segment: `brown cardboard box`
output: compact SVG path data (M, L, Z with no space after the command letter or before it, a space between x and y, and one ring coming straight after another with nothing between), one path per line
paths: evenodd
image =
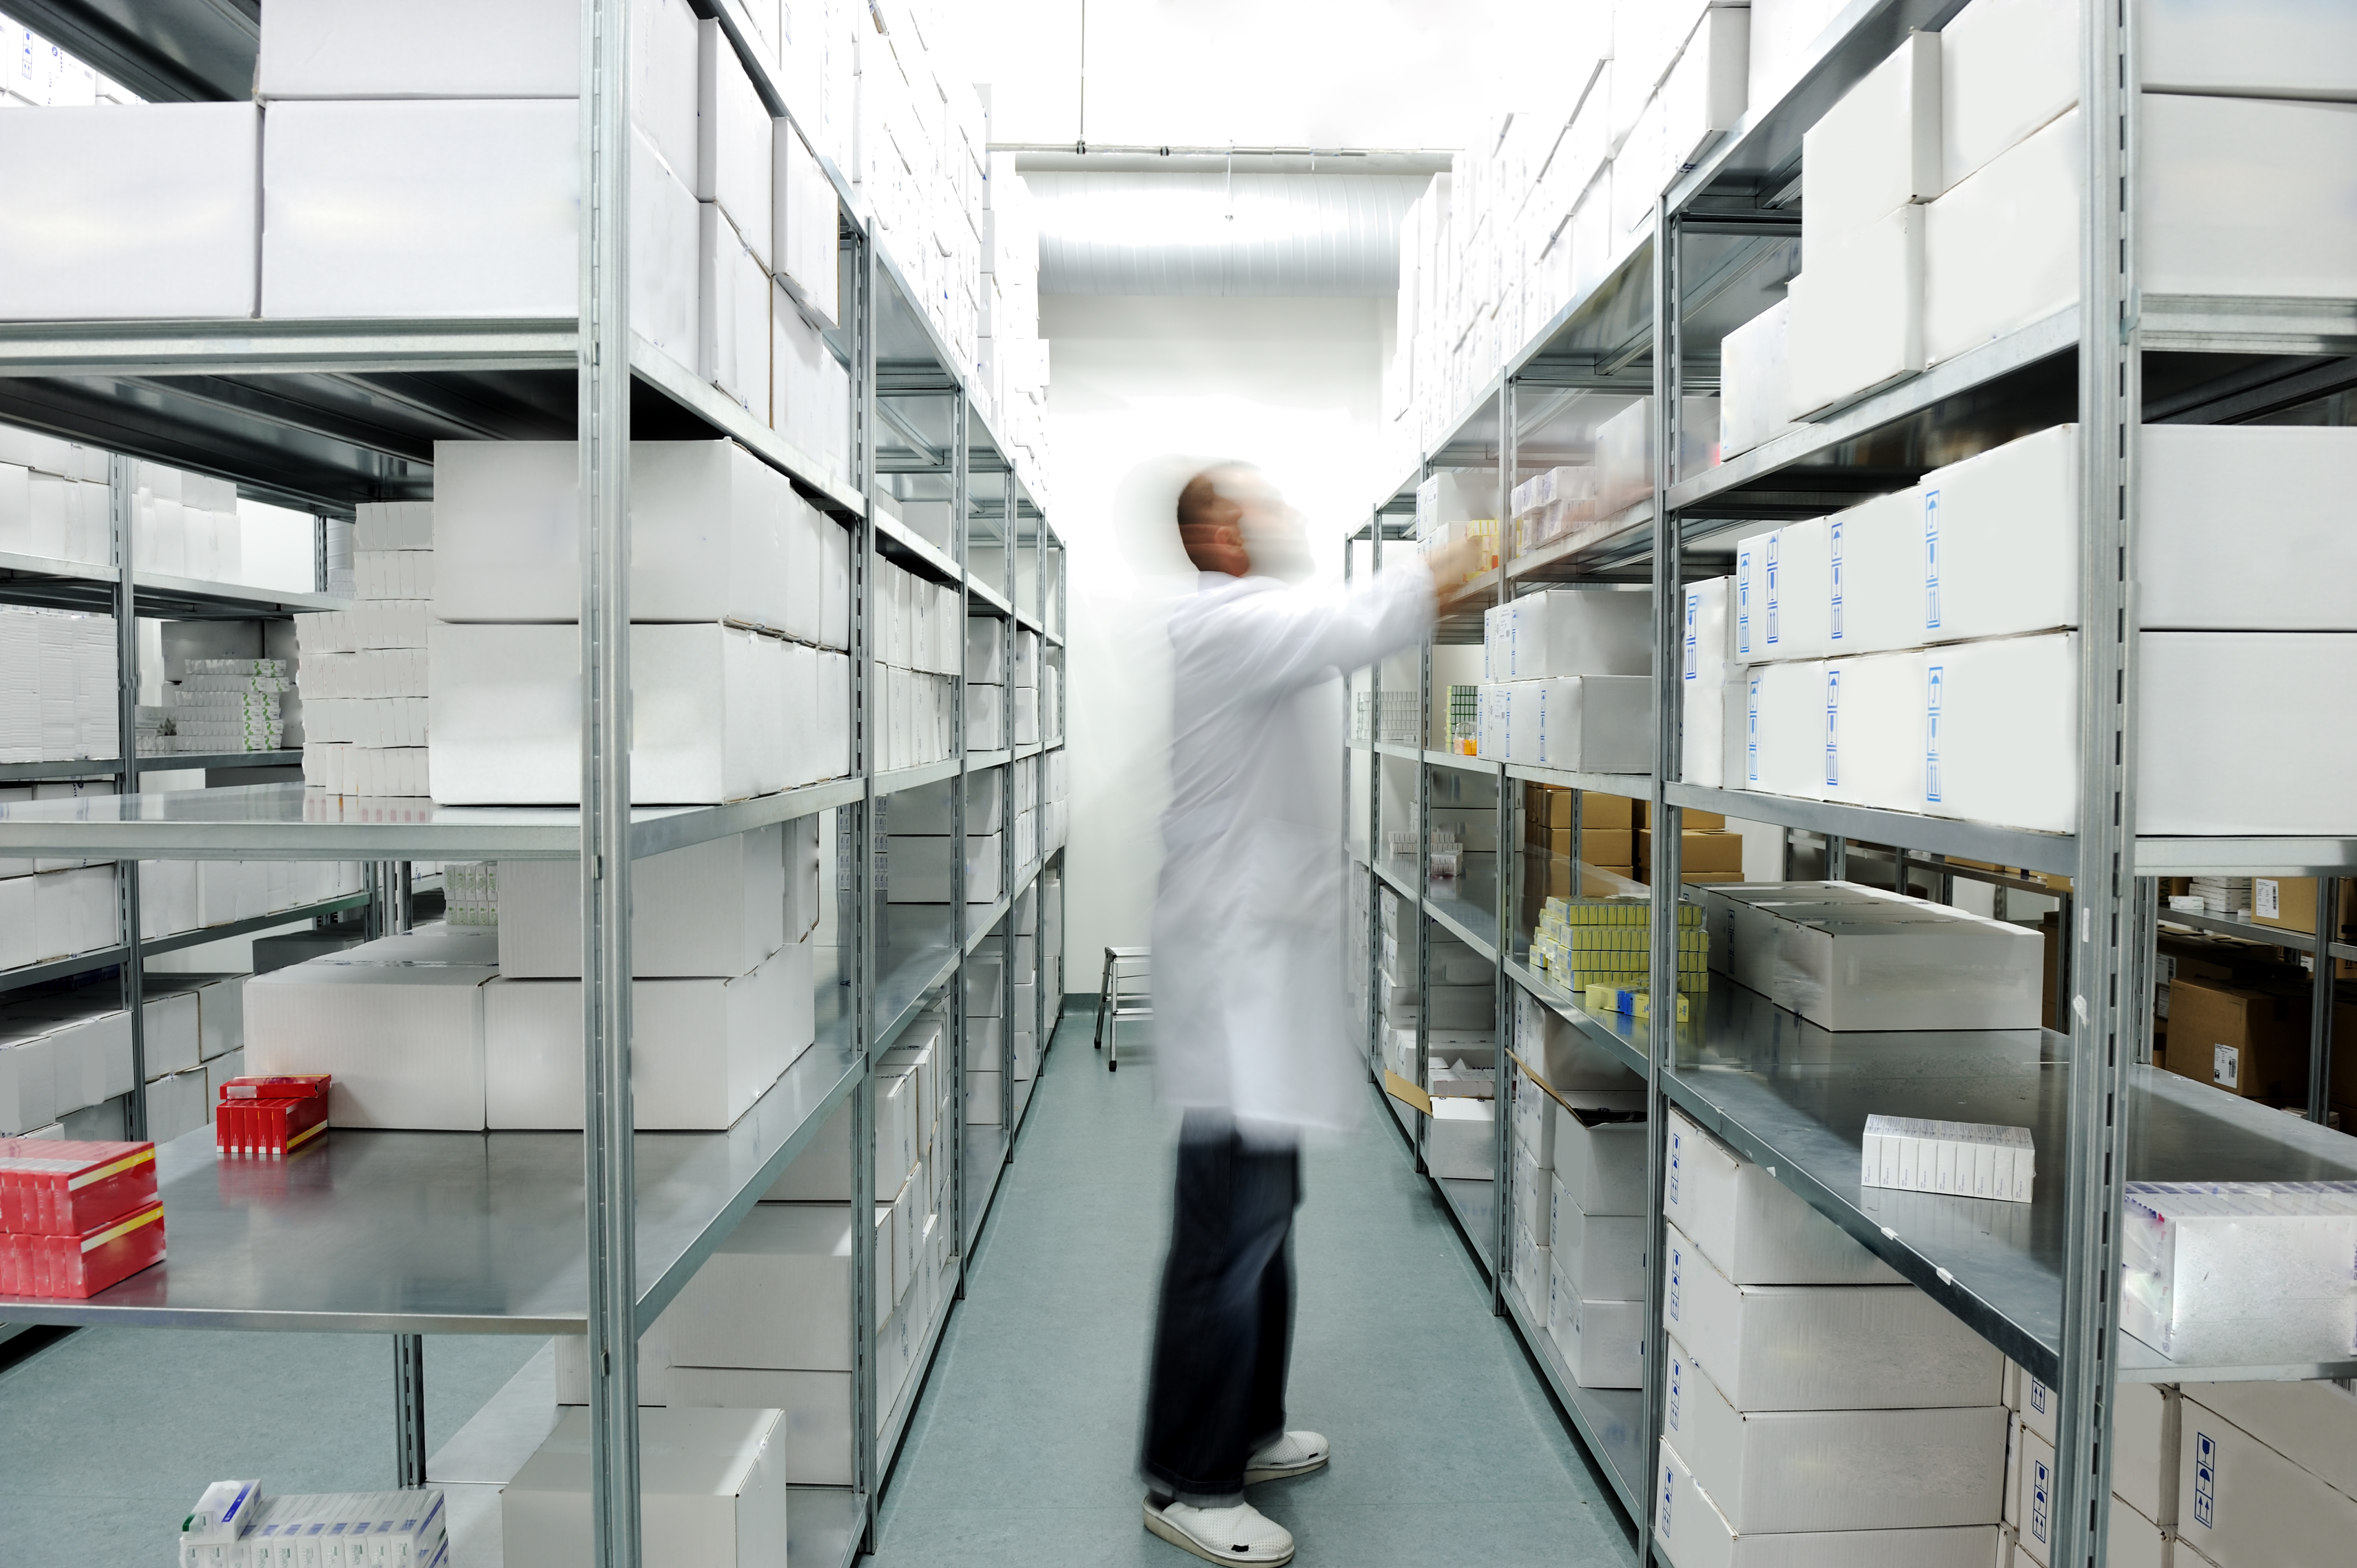
M2181 976L2171 985L2169 1034L2176 1047L2170 1069L2247 1098L2274 1102L2306 1101L2309 1062L2309 997L2288 987L2255 988Z
M1626 890L1608 884L1593 875L1583 875L1583 897L1600 897L1614 896ZM1633 865L1591 866L1587 870L1627 880L1643 882Z
M1631 830L1587 828L1581 832L1580 857L1589 864L1634 864L1634 835ZM1566 828L1548 831L1544 845L1551 854L1567 857L1571 853L1572 831Z
M1582 808L1582 825L1584 829L1632 829L1639 825L1638 817L1641 803L1628 798L1588 791L1584 797Z
M1742 873L1742 836L1718 830L1688 829L1682 833L1682 871ZM1652 830L1643 828L1637 834L1638 864L1650 865L1652 862Z
M1549 786L1527 784L1524 809L1526 831L1532 834L1571 828L1573 790ZM1631 830L1637 825L1635 815L1638 803L1628 798L1587 791L1581 802L1580 820L1584 830L1613 829Z
M2309 933L2314 933L2317 880L2310 877L2255 877L2253 892L2253 924ZM2337 923L2344 933L2352 922L2352 898L2357 898L2357 880L2343 880L2341 885Z
M2334 1049L2328 1094L2329 1101L2335 1106L2345 1102L2357 1106L2357 994L2346 988L2337 988L2333 1021ZM2357 1127L2357 1119L2346 1122L2347 1126Z
M1726 819L1723 814L1689 808L1684 810L1683 815L1683 826L1688 830L1725 830Z

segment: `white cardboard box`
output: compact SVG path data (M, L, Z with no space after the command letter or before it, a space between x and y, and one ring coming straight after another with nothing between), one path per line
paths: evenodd
M770 266L773 224L772 125L766 107L716 18L697 23L697 167L694 183L697 199L723 209L766 275Z
M1548 1307L1548 1330L1575 1381L1584 1388L1640 1388L1645 1351L1645 1302L1586 1300L1560 1267L1552 1270Z
M774 391L770 356L773 349L770 285L760 262L719 205L708 201L698 204L698 334L694 364L696 373L733 401L759 415L767 415Z
M640 1418L640 1514L644 1537L663 1562L682 1568L737 1568L783 1558L788 1509L781 1413L774 1409L665 1408L642 1410ZM554 1429L500 1494L503 1560L513 1568L569 1568L592 1557L590 1430L587 1409L564 1411Z
M647 1131L721 1131L732 1126L813 1040L810 945L807 941L779 950L748 975L733 978L639 980L632 986L632 1088L636 1124ZM581 1008L579 980L513 980L502 976L483 989L485 1124L492 1129L578 1130L582 1126Z
M1858 1410L1738 1412L1677 1340L1671 1339L1663 1411L1663 1434L1691 1461L1694 1475L1731 1526L1743 1535L1991 1525L1998 1523L2004 1498L2007 1412L2000 1405L1908 1410Z
M575 315L577 291L578 106L569 99L289 102L272 106L263 147L262 315L274 318L396 317L549 317Z
M1484 730L1484 754L1518 763L1606 773L1642 772L1651 758L1652 686L1648 677L1598 675L1514 680L1484 688L1485 703L1498 723Z
M2072 304L2078 296L2078 249L2083 154L2075 108L1989 159L1926 208L1923 250L1923 350L1926 362L1935 363L2040 320ZM2025 76L2041 72L2042 64L2024 64ZM2143 232L2158 236L2147 216Z
M2280 1568L2345 1562L2352 1539L2357 1539L2357 1501L2194 1399L2183 1402L2179 1477L2179 1537L2218 1568Z
M935 835L891 835L887 842L890 861L888 901L907 904L946 904L951 898L950 837ZM965 889L967 903L995 903L1000 895L1001 834L976 835L970 832L966 841Z
M2078 99L2080 7L2067 0L1975 0L1942 28L1940 153L1943 190L1951 188L2072 106Z
M468 804L575 804L579 798L579 629L568 625L436 625L429 631L431 771L436 801ZM633 710L632 788L636 804L709 803L742 799L783 787L786 661L780 643L736 628L707 624L633 627L631 671Z
M254 313L258 275L260 108L249 102L219 102L25 109L0 116L0 206L10 217L0 228L0 312L16 320L250 317Z
M1896 209L1824 252L1809 257L1806 270L1787 285L1792 316L1788 343L1793 408L1803 417L1842 405L1921 370L1925 362L1923 290L1924 208L1910 205Z
M1818 518L1790 524L1738 541L1737 547L1735 659L1752 662L1823 658L1830 648L1834 596L1831 519Z
M1651 647L1651 594L1604 589L1554 589L1523 596L1485 614L1485 646L1491 681L1512 681L1551 676L1607 675L1649 677Z
M786 629L789 606L788 558L780 526L792 491L786 478L732 441L632 442L630 610L634 623L726 621ZM580 610L578 451L574 442L452 442L436 443L435 618L451 622L578 622Z
M748 972L790 940L786 925L785 827L776 824L635 861L632 867L632 969L641 978L716 975L726 978ZM579 867L571 861L507 861L499 865L498 963L504 979L578 978L581 967Z
M1635 1301L1644 1298L1647 1222L1643 1216L1588 1216L1575 1206L1555 1212L1552 1245L1556 1256L1555 1265L1582 1299Z
M2336 781L2349 778L2355 734L2348 726L2301 722L2296 691L2325 689L2357 675L2357 634L2314 632L2151 632L2141 634L2138 825L2141 833L2343 835L2357 828L2357 800Z
M341 1127L478 1131L484 1127L483 991L497 972L488 967L303 963L253 977L244 996L247 1068L253 1074L331 1073L330 1123ZM573 1053L578 1072L578 1030Z
M1462 1097L1435 1098L1426 1137L1426 1165L1434 1177L1493 1181L1496 1130L1494 1101Z
M1666 1234L1663 1325L1689 1351L1730 1405L1742 1412L1921 1409L2000 1404L2003 1357L1932 1298L1911 1285L1739 1285L1730 1283L1673 1223Z
M1922 624L1926 594L1924 505L1920 489L1910 488L1832 515L1827 520L1831 608L1827 627L1827 654L1869 653L1910 649L1929 640Z
M1821 661L1798 660L1749 666L1742 682L1743 720L1741 754L1730 761L1730 771L1741 779L1742 788L1808 799L1822 799L1824 794L1824 674Z
M1803 134L1802 169L1805 244L1812 250L1837 245L1902 205L1929 202L1941 196L1939 34L1910 32L1892 54L1858 81Z
M1827 1030L2030 1029L2039 1026L2043 951L2038 932L1959 910L1950 918L1921 919L1913 912L1863 908L1783 921L1777 933L1776 984L1770 998Z
M1922 642L1947 642L2075 627L2079 614L2078 427L2065 424L2026 436L1926 475L1921 484L1920 619L1910 626Z
M1795 429L1789 354L1790 300L1781 299L1721 339L1721 452L1728 459Z
M1683 1112L1671 1109L1664 1171L1664 1213L1723 1274L1739 1284L1899 1284L1901 1277L1767 1172L1695 1124Z
M848 1372L851 1369L851 1210L841 1204L758 1204L681 1292L665 1315L672 1320L672 1362L675 1365Z
M772 263L779 281L829 327L835 325L838 309L838 206L834 189L806 143L789 120L773 121Z
M1823 671L1824 798L1895 811L1921 811L1924 795L1925 654L1912 651L1832 657L1813 667Z
M2071 832L2076 823L2077 660L2075 632L1952 644L1925 654L1925 812L2050 832ZM2139 777L2164 800L2195 798L2197 783L2173 776L2175 769L2198 758L2180 755L2184 736L2167 750L2155 750L2150 725L2169 724L2169 714L2148 671L2143 677L2145 766ZM2146 793L2138 802L2145 831L2153 831L2153 796ZM2202 747L2215 747L2219 738L2204 725Z
M1611 1112L1577 1112L1557 1104L1551 1112L1555 1126L1555 1171L1566 1200L1588 1215L1642 1215L1647 1176L1646 1124Z
M850 1373L791 1369L682 1367L669 1369L670 1404L676 1407L771 1408L780 1412L785 1479L790 1486L846 1487L852 1484L852 1381Z
M2331 426L2149 424L2141 432L2141 460L2145 466L2136 540L2139 624L2147 628L2357 631L2357 598L2346 586L2357 575L2357 535L2342 525L2349 477L2357 471L2357 429ZM2213 548L2221 533L2235 540L2232 552Z
M1695 1482L1689 1467L1666 1439L1661 1444L1652 1526L1669 1560L1681 1568L1887 1568L1902 1563L1909 1568L1983 1568L1995 1560L1998 1530L1993 1526L1913 1530L1739 1535Z

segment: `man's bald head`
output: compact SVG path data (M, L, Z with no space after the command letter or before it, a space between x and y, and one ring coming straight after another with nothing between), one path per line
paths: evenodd
M1242 471L1236 465L1223 464L1200 471L1189 478L1178 496L1176 519L1182 544L1197 570L1242 577L1251 571L1251 559L1243 540L1244 508L1235 495L1222 492L1222 480L1229 481L1230 489Z

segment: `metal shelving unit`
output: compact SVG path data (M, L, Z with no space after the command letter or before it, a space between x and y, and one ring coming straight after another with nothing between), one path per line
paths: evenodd
M363 501L431 499L434 440L572 439L580 443L585 535L585 803L577 809L491 809L325 797L287 783L135 794L138 771L260 765L264 758L148 757L0 777L116 776L120 795L0 808L0 847L97 857L366 860L588 859L584 972L586 1133L446 1134L334 1130L307 1158L249 1170L215 1161L209 1128L158 1149L171 1260L85 1302L8 1298L0 1310L12 1322L385 1332L394 1337L401 1480L425 1482L419 1336L428 1332L587 1334L597 1562L638 1564L636 1357L628 1348L842 1104L852 1106L854 1212L872 1201L873 1059L937 1003L952 1019L945 1068L961 1091L967 1062L964 964L995 929L1006 935L1004 1017L1011 1022L1017 976L1008 916L1061 851L1015 864L1009 789L998 900L967 906L959 852L949 906L890 905L879 881L878 803L899 790L1039 762L1041 746L966 735L966 680L956 680L951 760L882 774L870 714L871 599L882 559L961 590L965 614L1027 627L1060 650L1065 618L1063 548L838 168L820 160L837 193L850 284L843 328L826 335L852 382L852 472L845 476L757 420L629 330L624 301L622 0L582 0L595 43L585 67L583 311L576 320L0 324L0 419L236 482L242 494L333 515ZM847 778L714 808L630 808L626 755L629 620L610 570L625 544L629 437L735 439L854 532L852 634L854 772ZM830 811L846 826L836 983L821 983L815 1044L725 1133L639 1133L629 1090L630 866L637 858ZM242 98L250 89L257 29L235 5L125 19L111 5L40 0L23 17L155 98ZM889 1410L878 1396L873 1249L861 1247L853 1266L855 1485L794 1488L792 1552L798 1563L848 1562L873 1545L877 1498L952 1306L944 1299ZM0 597L156 614L258 616L339 607L321 596L253 593L117 568L0 556ZM1011 1027L995 1062L1007 1101L998 1125L966 1128L956 1091L942 1133L952 1143L955 1293L1019 1126ZM959 520L946 549L888 517L874 498L945 489ZM773 115L792 117L780 83L753 48L737 0L697 0L721 25ZM1038 1051L1050 1042L1061 1001L1039 985L1043 963L1030 974ZM248 929L242 922L139 945L148 953ZM130 560L129 517L118 483L114 553ZM355 907L364 896L269 916L267 923ZM124 685L123 756L130 757L135 684ZM138 929L134 874L124 928Z
M1752 110L1674 179L1641 239L1601 283L1548 321L1453 418L1351 538L1351 570L1379 569L1386 542L1405 539L1416 481L1439 467L1494 468L1501 521L1518 466L1579 435L1582 400L1653 398L1654 492L1580 536L1518 554L1506 527L1494 600L1559 583L1648 583L1655 600L1655 765L1647 775L1586 776L1481 761L1369 736L1346 748L1345 807L1366 902L1368 1055L1381 1077L1380 895L1398 897L1403 961L1415 918L1416 987L1427 987L1430 926L1498 956L1501 1044L1511 1041L1514 997L1531 996L1647 1079L1652 1102L1653 1259L1661 1258L1662 1127L1673 1104L1756 1162L2061 1395L2054 1563L2092 1566L2105 1552L2110 1412L2117 1382L2346 1378L2357 1361L2315 1361L2265 1344L2193 1347L2169 1360L2115 1332L2119 1187L2126 1179L2347 1179L2357 1176L2357 1142L2322 1127L2331 1042L2330 977L2319 979L2306 1122L2150 1065L2150 1016L2157 922L2341 960L2357 950L2328 934L2339 879L2357 873L2357 841L2136 835L2110 825L2134 820L2133 636L2083 637L2081 682L2083 834L2040 832L1681 782L1677 617L1667 613L1690 579L1724 573L1734 540L1781 521L1817 517L1912 484L1930 467L2053 424L2078 424L2085 538L2080 627L2125 628L2139 425L2149 421L2234 423L2340 390L2357 341L2357 302L2139 295L2133 201L2138 95L2126 90L2134 8L2086 8L2081 105L2117 134L2088 137L2085 188L2131 193L2086 214L2080 305L2054 313L1698 472L1676 467L1681 396L1715 386L1718 339L1773 301L1797 245L1802 134L1916 28L1937 29L1960 8L1954 0L1855 0L1816 41L1789 92ZM1782 829L1823 835L1831 875L1844 875L1851 843L1889 846L1948 896L1959 879L2053 894L2055 884L1943 863L1950 857L2068 876L2063 1032L1830 1035L1714 975L1715 987L1657 1050L1650 1023L1598 1015L1527 967L1528 932L1518 929L1522 782L1645 800L1654 831L1653 881L1677 886L1683 812L1702 810ZM2029 1125L2046 1158L2037 1203L2018 1208L1858 1187L1858 1139L1868 1111ZM1568 1376L1542 1320L1491 1264L1513 1239L1504 1126L1487 1233L1472 1249L1491 1280L1493 1310L1509 1318L1635 1526L1639 1565L1660 1560L1648 1509L1663 1392L1581 1390ZM1497 906L1478 918L1428 879L1428 833L1411 860L1383 854L1384 811L1405 788L1422 825L1434 768L1495 776L1500 792ZM2153 879L2216 873L2319 877L2318 939L2305 933L2160 908ZM1674 905L1657 901L1652 926L1652 993L1674 985ZM1649 1369L1664 1365L1659 1279L1651 1283ZM1430 734L1435 680L1427 655L1417 693L1420 738ZM1438 1193L1473 1240L1477 1208L1444 1180ZM1389 671L1351 677L1376 716ZM1422 1169L1420 1115L1390 1100ZM1437 628L1437 645L1479 637L1463 614Z

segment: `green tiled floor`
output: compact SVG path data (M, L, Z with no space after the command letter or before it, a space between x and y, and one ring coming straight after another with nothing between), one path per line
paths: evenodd
M1110 1075L1092 1049L1085 1015L1062 1029L976 1259L966 1300L953 1318L885 1499L877 1563L894 1568L942 1565L1180 1564L1193 1560L1142 1531L1135 1464L1152 1302L1165 1240L1176 1118L1157 1108L1143 1031L1138 1056ZM1299 1305L1291 1389L1292 1423L1329 1434L1337 1456L1324 1474L1254 1488L1254 1503L1296 1532L1303 1565L1626 1563L1631 1539L1614 1503L1568 1435L1506 1321L1491 1317L1478 1271L1372 1095L1360 1132L1309 1154L1296 1240Z

